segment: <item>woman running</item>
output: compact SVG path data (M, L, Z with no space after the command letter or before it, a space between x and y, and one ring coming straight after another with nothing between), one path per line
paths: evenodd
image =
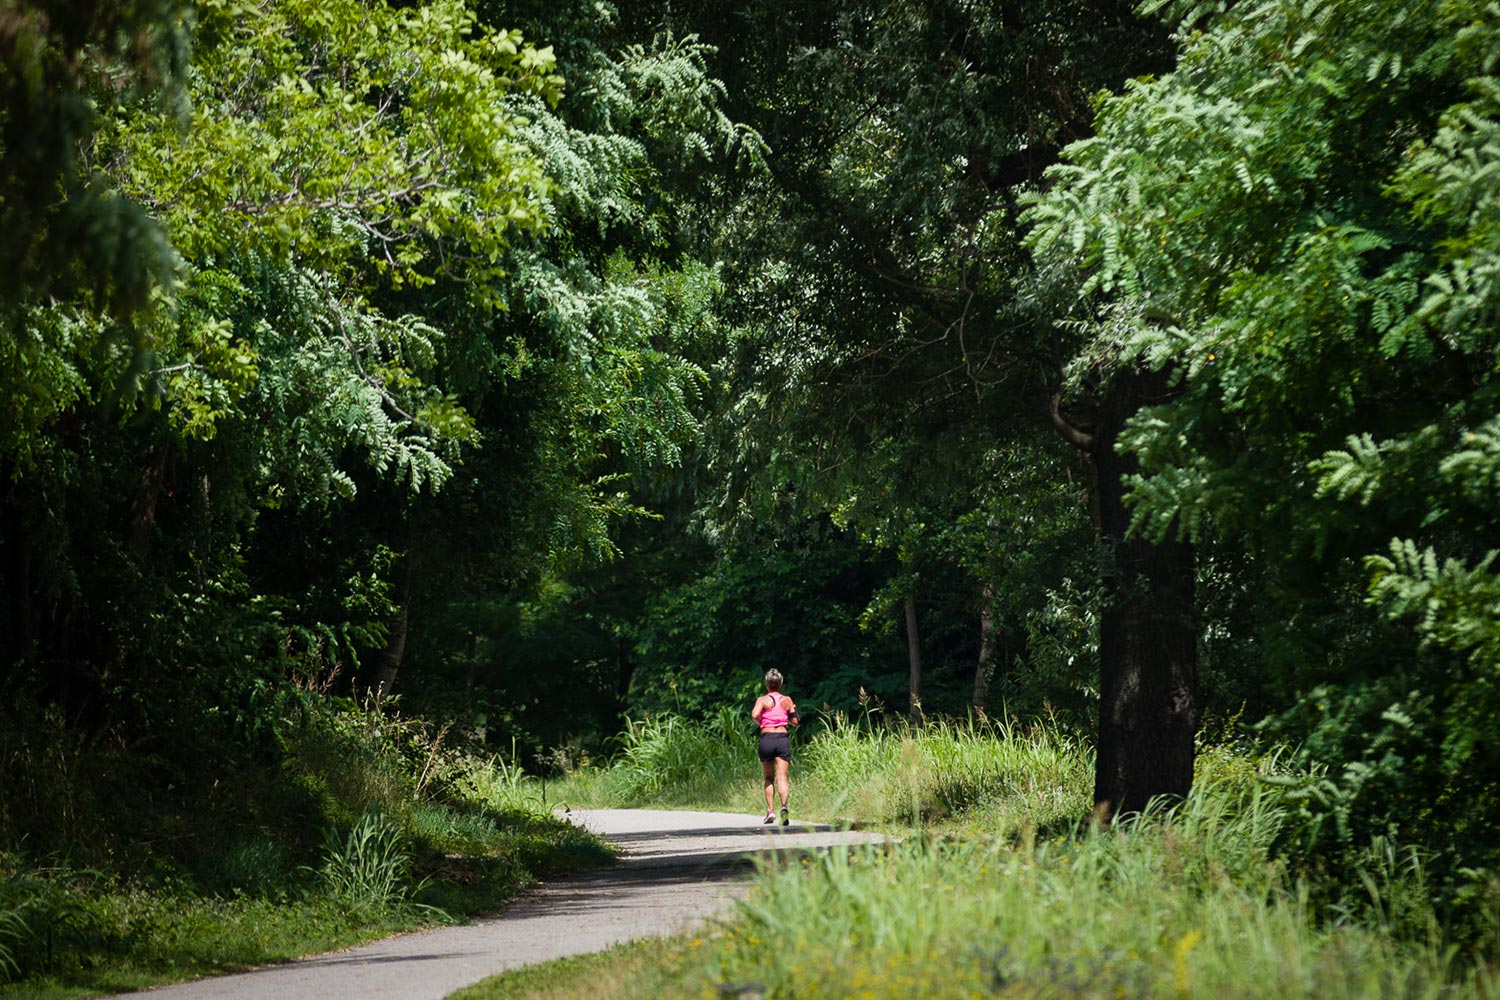
M783 681L781 673L773 668L766 673L764 678L767 694L758 698L750 713L760 729L759 755L763 768L765 783L766 814L763 822L768 825L775 821L773 792L779 793L781 805L780 814L781 826L788 826L789 772L791 753L788 725L795 726L799 724L798 713L795 703L780 692Z

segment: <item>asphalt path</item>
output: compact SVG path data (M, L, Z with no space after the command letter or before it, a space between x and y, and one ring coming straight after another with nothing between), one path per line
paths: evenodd
M759 815L645 810L573 810L568 818L620 845L623 861L616 866L550 881L494 918L383 939L360 947L242 973L199 980L126 995L161 1000L440 1000L459 988L518 966L602 950L626 940L675 934L726 912L744 891L757 855L825 850L834 845L873 842L879 836L796 822L787 827L763 826Z

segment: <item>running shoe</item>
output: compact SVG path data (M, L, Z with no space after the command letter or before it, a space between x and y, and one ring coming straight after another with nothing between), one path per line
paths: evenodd
M780 811L780 821L782 826L784 827L789 825L789 819L788 810L786 807L782 807ZM768 815L767 822L770 822L770 818Z
M776 817L769 809L762 823L768 825L774 823Z

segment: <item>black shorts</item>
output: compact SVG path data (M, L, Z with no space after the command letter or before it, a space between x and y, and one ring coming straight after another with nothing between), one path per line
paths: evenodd
M789 734L782 732L768 732L760 734L759 743L759 757L762 762L769 762L779 757L790 763L792 759Z

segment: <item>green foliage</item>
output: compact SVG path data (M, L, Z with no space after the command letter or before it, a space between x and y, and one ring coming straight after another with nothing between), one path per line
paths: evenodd
M168 433L181 438L197 457L212 440L255 461L254 466L232 470L246 477L244 487L261 505L320 504L352 499L358 491L351 459L360 459L382 479L417 491L437 489L448 479L462 447L477 442L473 418L436 383L443 332L415 314L388 317L358 302L339 301L343 293L326 275L303 268L278 265L260 254L226 255L222 269L195 273L184 288L182 317L170 340L160 344L150 370L151 406L164 408Z
M450 273L474 280L476 295L487 291L512 231L540 228L539 196L545 187L540 168L515 137L516 120L505 109L505 96L515 90L539 93L554 103L562 94L551 51L524 43L519 32L487 29L462 2L440 2L409 9L359 3L309 4L294 1L269 5L206 3L199 16L191 118L180 123L145 106L120 122L113 137L126 190L158 213L179 251L194 261L245 244L280 248L320 269L372 267L398 285Z
M1074 720L1086 719L1098 710L1098 598L1066 576L1056 588L1046 592L1042 605L1025 610L1023 619L1026 641L1026 659L1005 675L1000 690L1002 707L1011 714L1040 715L1056 712Z
M900 694L904 667L900 647L884 632L870 634L860 625L859 609L871 600L875 579L863 563L870 557L850 534L811 524L787 531L768 544L742 541L725 545L698 576L647 597L640 623L633 628L635 668L629 702L635 710L711 718L725 705L747 706L760 691L764 671L776 666L788 679L788 691L806 708L853 709L862 687L892 701Z
M708 377L684 346L713 331L718 270L683 250L676 209L701 196L698 167L752 155L755 137L723 116L700 43L680 37L628 41L611 36L608 19L580 27L569 98L550 49L462 4L290 3L206 2L184 21L167 5L118 4L88 24L23 8L4 19L50 60L72 44L85 77L116 63L85 122L59 121L27 141L84 150L100 189L136 213L167 265L140 251L109 273L80 256L76 284L42 278L5 308L12 331L0 345L0 633L10 654L0 765L0 828L6 843L37 842L75 862L113 858L129 872L153 833L177 837L200 811L210 817L177 861L217 889L258 893L287 864L302 862L326 820L346 826L373 804L399 820L426 789L460 784L433 736L361 713L326 715L325 700L364 688L386 652L427 681L428 704L448 707L487 648L478 629L444 629L472 612L534 601L543 581L613 558L620 526L651 516L639 497L649 477L684 460ZM569 706L560 699L540 727L494 711L490 735L565 740ZM289 858L266 856L234 824L256 827L280 808L294 834ZM154 268L129 309L91 294L89 280L135 282L125 263ZM81 190L54 174L42 180L57 235ZM484 660L476 703L507 703L508 662ZM559 691L601 661L591 650L557 664ZM137 810L112 782L151 790L152 807ZM595 740L616 706L608 687L592 723ZM6 171L24 149L5 132ZM9 219L21 205L8 185L0 195Z
M156 222L101 174L94 146L103 119L112 109L137 100L152 100L168 115L182 114L189 36L186 5L171 0L123 0L105 5L76 6L26 0L5 4L0 66L0 222L8 236L0 253L0 312L9 333L17 313L53 297L89 296L103 313L123 318L149 306L153 290L172 276L174 257Z
M1494 19L1482 4L1297 3L1266 0L1213 13L1203 5L1173 5L1186 22L1177 70L1100 99L1096 138L1075 145L1029 205L1030 243L1048 281L1086 294L1073 316L1075 386L1141 367L1170 371L1177 398L1141 411L1120 439L1142 466L1130 482L1135 531L1159 539L1177 531L1238 572L1257 612L1223 623L1257 646L1267 692L1280 704L1275 731L1302 744L1305 761L1328 768L1313 806L1322 847L1340 858L1378 832L1430 851L1432 890L1496 859L1450 803L1487 816L1500 806L1496 772L1477 752L1494 721L1493 465L1489 438L1495 413L1490 274L1493 248Z

